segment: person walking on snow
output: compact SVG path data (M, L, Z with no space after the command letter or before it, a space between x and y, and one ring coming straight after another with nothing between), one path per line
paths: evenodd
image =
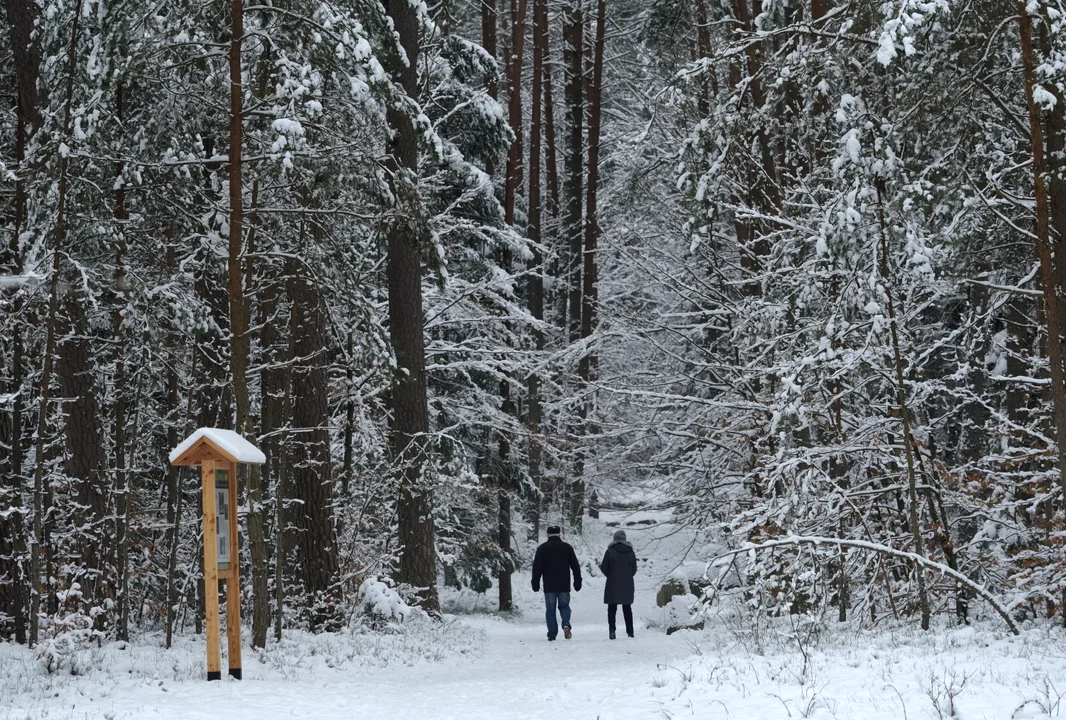
M561 617L564 636L568 640L572 638L570 597L570 573L573 572L573 587L575 592L580 591L582 586L581 569L572 546L562 541L560 527L552 525L547 528L548 540L537 548L532 569L532 590L539 593L542 577L546 610L547 637L550 642L555 640L559 629L556 613L556 606Z
M616 621L617 607L621 604L627 634L630 638L634 637L632 606L635 592L634 579L637 569L637 561L633 548L627 540L625 531L619 530L614 533L613 540L607 549L600 568L606 579L604 594L604 602L608 608L609 638L616 639Z

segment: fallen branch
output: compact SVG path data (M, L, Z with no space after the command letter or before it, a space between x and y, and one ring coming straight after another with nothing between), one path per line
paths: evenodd
M712 559L710 564L717 567L725 560L747 552L783 547L805 545L835 545L841 547L850 547L908 560L928 569L935 570L952 578L972 590L979 596L988 602L1004 620L1014 635L1020 634L1016 624L1004 606L986 589L963 574L947 566L911 552L903 551L884 545L862 540L852 540L811 536L793 536L786 538L757 545L749 544L742 548L724 553Z

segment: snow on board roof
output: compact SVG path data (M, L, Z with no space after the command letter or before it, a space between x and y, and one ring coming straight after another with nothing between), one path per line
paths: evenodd
M215 428L199 428L170 452L169 459L172 464L201 440L207 440L238 463L264 464L266 459L264 454L247 440L234 431Z

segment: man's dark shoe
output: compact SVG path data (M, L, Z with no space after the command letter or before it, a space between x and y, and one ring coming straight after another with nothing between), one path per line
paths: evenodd
M630 632L629 634L628 632L628 637L632 639L634 638L634 633Z
M571 639L572 635L571 629L568 625L563 627L564 636L567 640Z
M557 639L554 637L548 637L547 640L550 641L554 641Z
M613 640L616 639L616 635L615 631L611 630L609 634L609 639Z

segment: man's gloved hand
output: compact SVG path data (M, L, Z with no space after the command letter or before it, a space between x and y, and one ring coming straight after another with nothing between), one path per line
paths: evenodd
M532 589L535 593L540 591L540 587L538 583L534 582L532 584Z
M575 592L579 592L581 590L582 586L582 582L580 579L576 579L574 585Z

